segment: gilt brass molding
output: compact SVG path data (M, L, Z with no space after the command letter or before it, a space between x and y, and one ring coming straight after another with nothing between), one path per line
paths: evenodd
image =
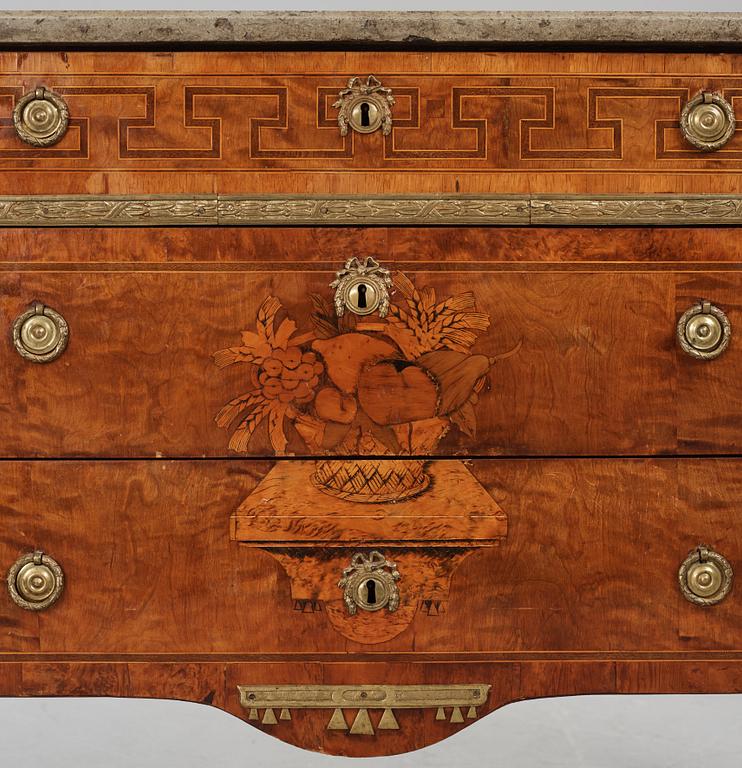
M8 227L43 226L146 226L169 225L217 225L217 201L215 196L201 196L197 197L148 195L141 196L57 195L53 196L0 196L0 226Z
M668 195L646 196L569 196L545 198L535 197L530 201L530 224L569 226L573 225L616 226L632 225L671 226L724 224L742 225L742 196L699 195L695 196L674 196Z
M0 196L0 227L55 226L360 226L377 225L444 226L466 225L477 226L625 226L629 225L664 226L742 225L742 195L560 196L459 195L455 196L317 196L289 195L231 196L213 195L187 196L151 195L123 196L73 195L32 196Z
M291 721L291 709L324 709L333 710L326 729L347 731L352 735L375 735L374 726L368 714L368 710L383 710L376 726L377 730L398 730L399 726L393 710L420 709L436 709L435 720L448 720L453 724L459 724L478 718L477 708L486 702L491 685L475 683L470 684L434 685L287 685L238 686L240 705L248 711L247 720L261 721L263 725L277 725L279 721ZM346 723L344 710L357 710L351 726ZM274 711L279 710L278 720Z
M529 224L529 198L508 196L379 196L375 197L365 196L329 197L280 195L272 196L240 197L236 196L218 197L219 223L241 225L291 225L304 224L343 225L394 224L419 225L492 224L515 225Z

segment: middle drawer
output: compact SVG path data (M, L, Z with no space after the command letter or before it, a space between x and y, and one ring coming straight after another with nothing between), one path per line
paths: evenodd
M0 358L0 456L96 456L103 457L366 454L473 455L612 455L735 452L740 449L739 355L734 340L717 359L696 359L677 344L677 322L686 310L705 301L722 310L730 325L721 329L727 337L740 322L742 284L735 230L393 229L214 229L1 231L0 320L5 327ZM331 284L348 259L370 256L391 272L389 316L337 316ZM58 312L69 328L69 344L57 360L39 365L18 353L12 331L15 320L33 310ZM229 439L253 413L255 422L241 440ZM370 444L348 438L354 429L374 435ZM241 395L231 424L222 409ZM228 360L216 352L233 349L239 362L219 368Z

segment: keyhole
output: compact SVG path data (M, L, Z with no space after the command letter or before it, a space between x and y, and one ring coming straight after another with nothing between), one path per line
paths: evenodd
M367 286L364 284L360 284L357 289L358 293L358 308L363 309L367 308L367 299L366 301Z
M370 127L370 120L369 116L370 106L368 102L362 102L360 106L361 114L361 127Z
M375 605L377 601L376 590L376 582L373 580L368 580L366 583L366 590L367 594L366 601L369 605Z

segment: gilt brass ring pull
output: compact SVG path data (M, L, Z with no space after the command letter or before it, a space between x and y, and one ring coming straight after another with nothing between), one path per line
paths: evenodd
M15 604L26 610L37 611L45 610L54 604L60 597L64 588L64 576L60 565L51 557L40 551L35 551L18 559L11 568L7 577L7 584L10 595Z
M69 112L66 102L58 95L44 88L40 87L26 94L16 103L13 113L13 122L18 137L23 141L34 146L42 147L51 145L59 141L66 132L69 121Z
M720 554L701 545L690 553L681 566L678 575L680 588L683 595L687 600L698 605L707 606L718 603L728 595L732 587L733 579L733 570L728 561Z
M13 327L13 339L16 350L24 359L37 363L51 362L60 356L66 348L69 336L69 327L64 318L58 312L36 301L31 308L16 318Z
M736 121L733 106L718 93L701 92L687 102L681 112L680 125L682 134L687 141L700 150L708 152L717 150L724 146L733 136L736 128Z
M680 318L677 325L677 338L682 350L692 357L702 360L711 360L721 355L728 347L731 335L731 325L725 313L721 309L704 300L689 308Z

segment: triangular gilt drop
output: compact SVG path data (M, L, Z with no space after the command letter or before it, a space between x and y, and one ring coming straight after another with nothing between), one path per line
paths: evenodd
M475 707L474 706L470 706L467 712L467 718L470 719L476 719L477 717L477 711Z
M279 716L279 720L286 721L290 721L291 717L290 710L286 708L281 708Z
M327 727L328 730L341 730L346 731L348 728L344 715L341 709L337 708L333 712L332 716Z
M355 719L350 729L350 734L355 735L374 735L374 730L367 709L360 709L357 714Z
M264 715L262 720L262 724L267 725L273 725L277 724L277 720L274 713L273 709L265 709Z
M450 723L463 723L464 719L460 708L455 706L451 714Z
M251 708L248 713L248 720L258 720L258 713L257 709L253 708Z
M446 717L444 708L440 707L436 710L435 720L440 721L445 721Z
M379 722L378 727L379 730L399 730L399 725L393 712L391 709L385 709Z

